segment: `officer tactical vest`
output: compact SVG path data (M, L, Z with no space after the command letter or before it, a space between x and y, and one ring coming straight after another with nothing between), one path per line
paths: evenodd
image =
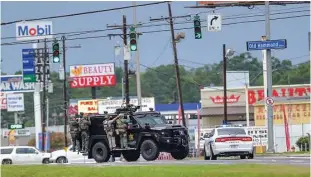
M88 124L87 120L81 120L80 127L81 130L88 130Z
M71 121L70 124L70 131L73 133L78 133L79 131L79 126L78 122L74 121Z
M117 129L126 129L126 119L120 118L119 118L116 123L118 123L116 125Z

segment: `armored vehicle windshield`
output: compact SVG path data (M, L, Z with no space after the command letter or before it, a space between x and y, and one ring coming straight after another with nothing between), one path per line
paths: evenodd
M158 113L147 113L143 114L138 114L134 115L135 118L140 125L143 125L148 124L153 127L154 126L159 125L163 125L167 124L167 122L165 118L165 117Z

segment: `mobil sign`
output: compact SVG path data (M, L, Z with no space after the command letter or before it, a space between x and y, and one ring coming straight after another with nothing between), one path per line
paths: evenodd
M115 86L116 84L115 68L115 64L113 63L106 63L104 64L98 64L80 65L70 66L70 87L73 88L98 87L103 86Z
M29 40L36 40L48 38L53 38L52 27L52 21L32 21L30 22L24 22L16 23L16 40L22 41Z

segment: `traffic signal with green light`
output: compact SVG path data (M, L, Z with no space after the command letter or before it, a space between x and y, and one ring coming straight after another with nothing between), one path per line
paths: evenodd
M52 45L53 49L53 63L60 63L60 56L59 47L59 43L58 42L54 42Z
M194 18L194 25L195 39L200 39L202 38L201 25L200 20L200 16L196 15Z
M134 27L131 27L130 30L130 51L137 51L137 45L136 36L136 32Z

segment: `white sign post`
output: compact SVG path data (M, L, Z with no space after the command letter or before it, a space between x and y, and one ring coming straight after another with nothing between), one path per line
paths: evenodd
M24 111L24 96L21 92L20 94L7 94L7 111L9 112L13 112Z
M215 32L221 31L222 23L222 16L220 15L210 14L209 16L208 14L207 23L207 27L208 31Z

